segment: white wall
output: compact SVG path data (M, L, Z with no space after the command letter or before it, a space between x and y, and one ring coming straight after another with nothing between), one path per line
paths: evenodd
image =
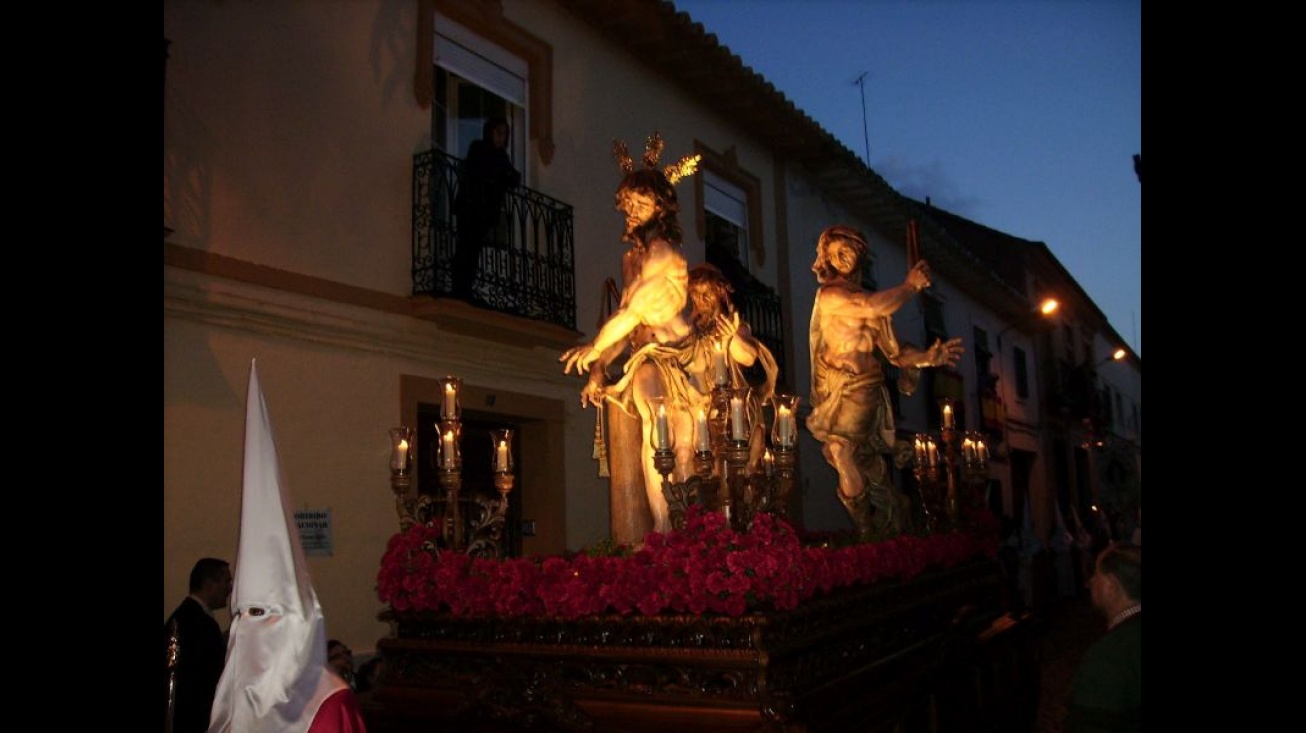
M243 451L244 397L250 360L256 357L291 495L298 508L332 508L335 555L308 558L330 633L364 655L389 629L376 619L375 575L388 537L399 528L386 471L389 428L401 424L400 377L458 375L465 381L558 400L565 405L566 546L576 550L608 536L607 482L599 478L591 457L593 412L579 409L580 378L563 374L556 349L509 345L449 333L430 323L366 304L377 299L401 302L410 294L412 154L429 148L430 109L420 109L413 94L416 4L400 0L236 3L178 2L164 2L164 35L171 43L165 78L165 225L177 230L164 241L234 263L275 268L275 283L303 275L332 291L320 297L252 284L207 262L199 270L164 266L164 617L185 595L186 576L197 557L212 555L235 560ZM769 202L772 176L769 155L626 54L548 3L506 3L507 19L552 44L554 157L547 167L532 157L530 186L574 206L579 339L594 335L603 279L620 275L622 217L613 209L613 192L621 177L611 153L612 138L622 138L636 151L655 129L666 139L666 163L692 151L696 138L719 152L734 147L741 165L759 177ZM679 185L688 259L701 262L704 248L695 231L693 181ZM774 284L777 258L770 256L758 276ZM770 249L777 239L773 227L763 232Z
M419 107L413 94L417 4L406 0L229 3L173 1L164 4L164 36L172 42L165 77L164 150L165 225L177 230L164 241L234 263L275 268L274 281L315 278L296 292L248 284L227 269L164 267L164 616L185 596L186 576L197 557L212 555L235 560L243 450L244 399L250 359L255 358L295 507L333 509L335 554L308 559L330 633L364 656L389 629L376 619L375 577L387 538L398 528L386 467L389 429L401 423L400 377L458 375L468 382L556 400L565 405L566 546L575 550L608 536L608 488L591 459L593 411L579 409L580 378L562 374L558 350L461 336L384 304L403 303L411 291L412 155L429 148L430 110ZM506 19L553 46L553 159L545 166L532 143L529 186L574 206L578 342L595 334L603 279L620 276L622 218L612 206L620 174L610 152L613 138L624 139L634 153L655 129L666 139L665 163L692 151L696 140L721 153L732 149L741 167L761 181L766 262L755 274L772 286L781 283L780 263L788 259L794 351L786 356L793 386L809 410L808 321L816 284L810 269L819 230L833 223L851 223L868 235L881 286L897 285L906 274L905 252L823 195L788 162L779 160L680 90L549 2L503 3ZM835 476L808 433L799 432L804 518L813 530L851 527L835 492ZM935 290L946 300L949 330L970 342L970 322L999 331L982 309L936 279ZM696 194L688 179L679 185L686 255L692 264L703 260L703 245L695 229ZM924 327L919 303L911 303L893 319L900 336L918 342ZM900 428L913 431L925 428L924 396L906 399ZM960 362L968 385L975 381L969 352Z

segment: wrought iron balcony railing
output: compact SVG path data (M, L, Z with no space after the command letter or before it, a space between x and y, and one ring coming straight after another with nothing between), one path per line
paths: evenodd
M770 350L777 363L779 375L778 384L788 384L783 334L783 322L780 296L773 292L742 292L738 290L731 298L743 321L748 323L754 336Z
M477 294L492 310L575 329L576 313L573 207L527 187L516 187L505 196L504 224L496 241L486 244L481 254ZM460 182L460 159L434 149L414 155L413 180L413 251L412 274L414 295L450 296L453 292L452 265L456 242L457 223L453 206Z

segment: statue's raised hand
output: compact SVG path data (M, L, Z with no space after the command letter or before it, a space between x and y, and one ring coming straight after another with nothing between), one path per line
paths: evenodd
M908 271L906 280L917 293L924 290L932 284L930 270L928 263L923 259L917 261L913 267Z
M717 336L723 344L729 342L740 329L741 321L738 311L733 311L728 314L723 313L716 315L716 328Z

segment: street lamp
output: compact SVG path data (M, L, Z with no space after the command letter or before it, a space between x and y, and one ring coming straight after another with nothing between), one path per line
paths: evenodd
M1100 366L1110 361L1119 361L1124 359L1128 352L1122 347L1117 347L1111 355L1102 359L1094 364L1094 367Z
M1059 308L1059 301L1051 297L1047 297L1041 301L1038 307L1028 315L1030 316L1039 315L1046 317L1056 312ZM999 331L996 337L996 342L1000 353L1001 347L1001 336L1016 326L1021 325L1026 321L1028 317L1009 324Z

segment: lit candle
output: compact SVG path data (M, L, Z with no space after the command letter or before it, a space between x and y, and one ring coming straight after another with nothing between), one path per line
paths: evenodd
M952 429L954 426L954 419L953 410L951 404L945 404L942 409L943 425L944 429Z
M660 402L657 406L656 423L656 433L654 447L657 450L667 450L670 446L668 418L665 404Z
M406 440L401 439L396 447L394 455L392 457L392 470L399 471L404 471L407 467L407 458L409 446Z
M963 459L966 464L970 464L973 463L976 455L974 441L969 437L965 437L962 446Z
M696 437L696 450L700 452L711 452L711 440L707 420L706 409L700 408L697 413L695 425Z
M742 441L746 440L746 433L744 417L744 400L740 397L731 397L730 403L731 419L731 436L734 441Z
M501 472L506 472L509 470L508 447L506 440L500 440L497 447L496 453L495 470Z
M928 453L928 463L931 468L938 464L938 455L937 446L932 439L927 443Z
M982 465L986 465L989 459L989 455L987 446L984 440L980 439L977 443L977 448L979 460Z
M764 469L767 476L773 475L774 469L774 457L770 449L766 449L764 453L763 460Z
M924 467L926 466L927 454L924 439L919 435L916 436L914 444L914 449L915 459L918 466Z
M712 356L713 360L714 376L714 383L717 385L724 385L728 383L729 379L726 358L726 354L720 341L714 343L714 348Z
M442 447L441 451L443 458L442 466L451 469L456 467L456 458L454 442L454 432L451 430L445 432L442 437Z
M792 416L792 412L786 405L779 405L777 412L777 430L779 442L782 447L792 447L794 437L791 433L791 429L793 424Z
M456 390L452 382L445 382L445 388L443 410L442 416L447 419L451 419L456 417Z

